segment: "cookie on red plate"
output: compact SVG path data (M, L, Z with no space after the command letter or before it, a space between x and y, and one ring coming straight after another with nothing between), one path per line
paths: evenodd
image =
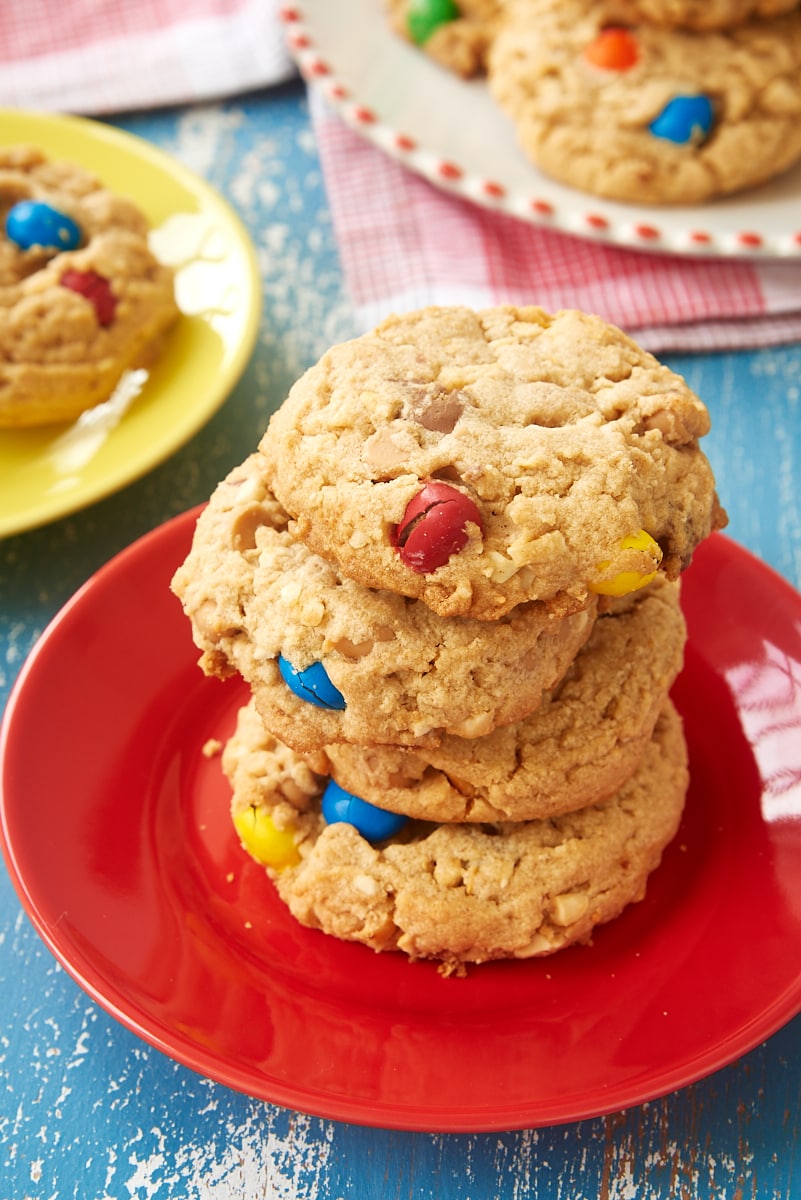
M400 950L414 958L439 960L447 972L494 959L542 956L590 939L594 929L643 897L649 877L678 829L688 784L687 755L680 718L668 702L635 773L617 793L603 803L547 820L487 825L407 822L393 828L379 824L358 830L348 809L343 819L324 781L266 731L253 705L241 709L237 729L223 751L223 764L233 786L231 814L243 847L264 866L282 900L301 924L379 951Z
M610 323L575 310L549 315L539 308L503 306L478 312L463 307L432 307L386 319L374 331L330 349L292 388L261 441L275 494L294 520L293 534L360 584L420 599L441 615L497 619L521 603L538 600L560 616L583 607L594 593L618 594L643 585L658 572L676 579L700 541L726 521L716 497L712 470L698 443L710 428L707 409L681 378Z

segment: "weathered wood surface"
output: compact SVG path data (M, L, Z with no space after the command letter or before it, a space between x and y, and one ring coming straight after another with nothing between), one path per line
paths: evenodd
M689 1200L794 1200L801 1195L801 1017L791 1022L766 1043L707 1080L629 1111L565 1126L500 1134L452 1135L411 1134L343 1125L274 1108L200 1078L139 1041L93 1004L56 964L25 918L4 872L0 883L0 1200L259 1200L425 1200L442 1197L448 1200L649 1200L668 1196ZM290 85L269 94L188 113L143 114L117 123L159 143L206 177L235 203L256 239L265 285L264 317L254 359L222 412L173 459L119 494L45 528L0 543L0 706L40 631L74 590L111 555L162 520L206 498L217 480L252 449L269 414L295 377L331 343L353 333L301 87ZM796 585L801 584L801 345L760 352L667 358L707 401L715 426L708 447L731 520L728 532Z

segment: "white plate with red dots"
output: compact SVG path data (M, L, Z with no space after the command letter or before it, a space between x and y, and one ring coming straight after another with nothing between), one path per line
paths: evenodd
M801 259L801 164L779 178L757 188L699 206L640 206L598 199L546 178L526 157L518 145L514 127L490 95L484 80L464 81L433 62L424 52L392 33L380 0L304 0L282 8L287 44L304 78L318 89L348 125L393 158L442 189L487 208L537 225L609 244L680 255Z

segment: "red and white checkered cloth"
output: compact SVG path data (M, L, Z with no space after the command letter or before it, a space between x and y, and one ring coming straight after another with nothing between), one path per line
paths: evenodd
M801 340L801 262L686 258L623 249L540 228L449 195L407 170L345 125L315 90L311 91L311 111L345 278L360 326L367 330L389 313L435 304L465 304L477 308L503 303L539 305L549 311L574 307L595 313L625 329L652 352L755 348Z
M216 98L279 82L294 74L278 17L278 0L23 0L0 0L0 105L44 111L98 114Z

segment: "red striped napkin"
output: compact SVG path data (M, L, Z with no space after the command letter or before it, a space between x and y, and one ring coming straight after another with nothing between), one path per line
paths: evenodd
M278 18L278 0L23 0L0 0L0 105L46 111L97 114L220 97L278 82L294 74Z
M755 348L801 340L801 263L797 261L688 258L619 248L545 229L447 194L408 170L346 126L313 88L311 112L346 282L361 327L368 329L389 313L435 304L465 303L473 307L535 303L550 311L573 307L591 311L629 331L651 351Z

